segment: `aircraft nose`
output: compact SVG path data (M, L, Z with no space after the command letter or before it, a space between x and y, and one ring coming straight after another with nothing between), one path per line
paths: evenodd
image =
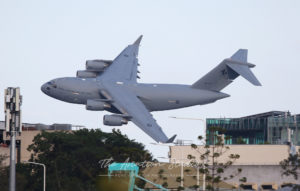
M48 94L49 88L47 84L47 83L43 84L41 87L41 91L46 94Z

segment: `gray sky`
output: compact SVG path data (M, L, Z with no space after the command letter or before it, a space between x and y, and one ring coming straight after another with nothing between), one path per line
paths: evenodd
M35 123L67 123L84 125L89 128L100 128L104 131L111 131L111 127L102 126L102 116L108 112L98 112L86 111L84 106L66 103L56 100L45 95L40 90L41 84L54 78L68 76L75 76L77 70L85 68L85 59L113 59L129 44L133 42L141 34L145 35L141 43L139 59L141 66L140 82L192 84L218 64L225 58L229 57L239 48L249 48L249 62L258 65L253 71L264 86L256 88L241 77L222 91L232 96L212 104L169 111L152 113L169 137L176 133L180 139L195 140L198 135L203 134L204 124L200 121L179 120L168 118L173 116L201 118L212 117L236 117L274 110L289 110L293 113L300 113L299 91L300 74L300 1L294 0L277 1L273 0L251 0L201 1L197 0L183 1L176 0L154 1L131 0L123 1L62 1L54 0L42 1L38 0L12 1L0 0L0 61L1 65L0 76L0 98L3 100L3 90L9 86L19 86L24 97L23 110L23 121ZM126 133L129 137L145 144L150 151L157 157L166 157L168 148L149 144L154 141L133 124L120 127L122 132ZM5 119L2 112L0 120ZM1 109L4 101L0 101Z

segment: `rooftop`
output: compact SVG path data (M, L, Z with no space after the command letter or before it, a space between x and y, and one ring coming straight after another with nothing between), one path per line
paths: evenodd
M22 123L22 130L30 131L31 130L73 130L73 128L77 129L84 128L86 127L80 125L64 124L55 123L51 125L48 125L40 123ZM5 129L5 123L4 121L0 121L0 131L4 131Z

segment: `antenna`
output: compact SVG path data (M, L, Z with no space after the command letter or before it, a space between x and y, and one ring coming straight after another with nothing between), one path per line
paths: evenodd
M15 191L16 189L16 167L15 169L16 163L16 139L17 131L20 136L22 130L21 113L21 109L22 97L20 94L20 88L16 88L8 87L9 88L5 89L4 95L4 99L5 125L6 135L11 137L10 138L10 177L9 190L11 191Z

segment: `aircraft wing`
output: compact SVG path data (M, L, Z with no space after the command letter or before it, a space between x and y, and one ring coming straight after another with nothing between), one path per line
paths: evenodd
M158 142L169 143L173 142L176 136L175 135L169 139L167 137L150 113L136 95L132 92L124 87L120 84L111 84L107 85L103 84L105 92L100 92L108 98L112 100L112 104L122 113L126 116L129 116L130 120L156 141Z
M139 64L138 65L138 60L137 58L140 44L142 37L141 35L133 44L127 47L114 59L112 63L103 74L99 75L99 79L100 78L111 81L120 81L124 82L125 81L133 83L137 83L137 78L139 78L137 74L138 72L137 68Z

